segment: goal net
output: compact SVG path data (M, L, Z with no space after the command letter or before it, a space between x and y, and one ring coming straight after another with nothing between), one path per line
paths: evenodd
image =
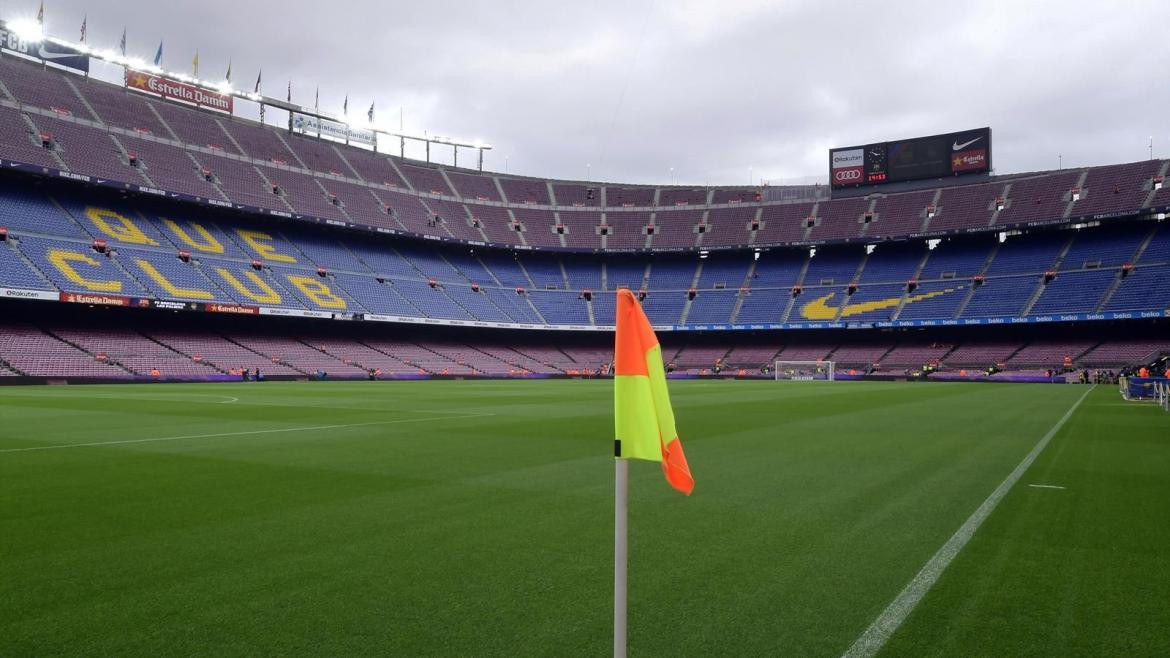
M831 361L791 361L777 360L775 364L774 375L776 381L783 380L807 381L818 380L833 381L835 377L835 363Z

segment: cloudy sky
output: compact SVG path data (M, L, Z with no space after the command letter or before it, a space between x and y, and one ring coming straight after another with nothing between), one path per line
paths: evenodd
M320 86L322 108L339 111L347 91L355 114L376 100L380 119L396 125L403 107L406 130L488 141L496 147L486 156L486 168L542 176L647 183L742 184L763 179L774 183L826 181L828 148L986 126L994 128L996 171L1005 173L1075 166L1145 159L1152 135L1155 157L1170 157L1170 0L943 2L932 0L878 3L800 0L595 0L591 2L434 0L335 0L331 2L83 0L47 0L46 30L73 39L87 13L91 45L114 47L126 25L131 53L150 59L160 39L165 39L164 68L185 71L198 47L204 78L220 77L230 57L237 86L249 87L262 66L266 93L280 97L291 77L295 102L312 105L314 88ZM34 16L37 0L0 0L0 16Z

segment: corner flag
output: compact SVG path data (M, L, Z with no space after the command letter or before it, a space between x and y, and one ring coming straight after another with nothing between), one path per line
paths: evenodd
M619 289L617 293L615 359L615 456L624 459L641 459L661 462L665 478L672 487L688 496L693 492L694 484L676 429L665 376L661 347L645 314L633 293L627 289Z

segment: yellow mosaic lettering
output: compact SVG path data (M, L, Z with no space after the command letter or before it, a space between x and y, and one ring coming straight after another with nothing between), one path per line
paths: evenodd
M241 294L258 303L267 304L279 304L283 301L279 294L260 277L256 272L250 271L244 272L245 276L260 290L254 291L248 288L245 284L240 282L230 271L222 267L215 267L219 276Z
M63 274L71 281L84 287L89 290L100 292L121 292L123 284L120 280L94 280L85 278L75 269L71 263L82 263L95 268L101 268L100 262L86 255L65 249L50 249L47 254L47 259Z
M288 255L277 252L274 246L270 244L273 240L272 236L263 232L240 229L236 229L237 234L263 259L276 262L293 263L297 263L296 259Z
M143 259L135 259L136 265L171 296L178 298L205 299L213 299L213 294L207 291L198 289L180 288L172 283L149 262Z
M190 247L201 252L213 254L223 254L225 250L222 244L208 231L200 223L190 223L190 225L201 238L201 242L194 239L175 221L163 218L163 222L181 241Z
M345 300L336 295L326 284L319 280L308 276L296 275L286 275L286 278L310 299L320 307L330 309L347 309Z
M114 211L90 206L85 209L84 214L101 232L114 239L125 243L158 246L158 242L149 237L136 225L128 218L121 215Z

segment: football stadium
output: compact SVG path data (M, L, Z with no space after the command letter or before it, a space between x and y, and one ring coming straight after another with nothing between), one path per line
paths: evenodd
M511 174L496 145L405 130L373 105L337 114L282 79L200 73L200 58L136 57L126 41L95 44L79 11L80 37L41 5L0 19L0 655L567 655L1024 656L1170 656L1170 162L1149 142L1148 157L1020 171L1010 120L875 135L860 129L809 137L829 167L803 183L669 183ZM1170 88L1168 22L1159 55L1135 53L1151 87Z

